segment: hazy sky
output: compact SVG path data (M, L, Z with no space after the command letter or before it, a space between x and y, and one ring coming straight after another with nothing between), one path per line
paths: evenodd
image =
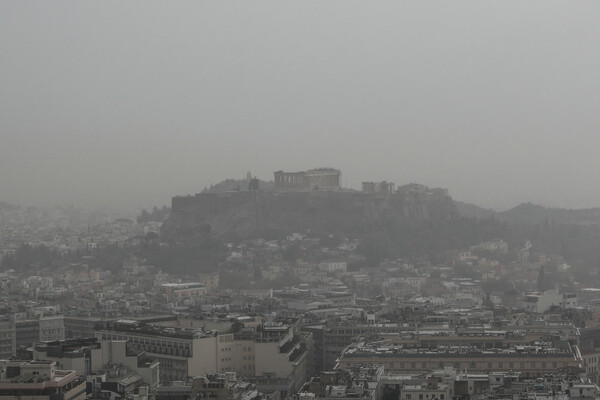
M242 178L248 170L262 179L272 179L273 170L301 170L328 165L342 170L344 186L358 188L362 180L387 180L400 184L415 182L448 188L454 198L503 209L525 201L572 207L600 207L600 1L348 1L126 1L0 1L0 200L26 204L73 204L83 206L133 207L169 203L171 195L192 193L228 177Z

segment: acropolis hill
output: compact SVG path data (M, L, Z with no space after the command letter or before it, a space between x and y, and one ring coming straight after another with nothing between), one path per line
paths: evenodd
M166 241L192 241L207 234L224 239L239 239L255 237L272 237L310 230L314 232L353 235L359 236L371 230L412 221L450 218L457 214L456 206L445 189L430 189L422 185L410 184L394 189L394 184L387 182L364 182L362 191L342 189L339 182L340 171L328 168L308 171L287 173L280 171L275 172L274 190L260 190L253 179L245 190L216 193L199 193L195 195L173 197L171 214L163 225L161 234Z

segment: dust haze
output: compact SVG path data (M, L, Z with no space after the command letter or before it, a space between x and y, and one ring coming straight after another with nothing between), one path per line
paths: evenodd
M496 208L507 208L526 201L561 207L599 207L600 89L600 2L513 1L385 2L330 1L326 2L37 2L3 2L0 9L0 200L24 204L75 204L83 206L135 207L169 203L172 195L192 193L228 177L241 178L248 172L270 181L274 170L299 170L327 166L342 169L342 186L358 189L363 180L386 180L402 184L413 182L448 188L453 198Z

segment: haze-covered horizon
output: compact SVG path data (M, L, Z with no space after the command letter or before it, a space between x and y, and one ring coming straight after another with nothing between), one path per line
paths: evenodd
M454 199L500 210L528 201L550 207L587 208L600 206L599 166L600 129L600 2L517 1L501 2L457 1L447 3L330 1L326 2L44 2L4 2L0 7L0 201L28 205L74 204L83 207L142 208L169 203L172 195L192 194L226 178L241 179L247 172L270 181L274 170L294 171L326 166L342 169L342 186L359 189L361 181L388 180L400 185L412 182L447 188Z

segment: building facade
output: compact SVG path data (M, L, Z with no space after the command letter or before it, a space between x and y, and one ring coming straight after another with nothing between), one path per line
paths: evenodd
M25 361L9 361L4 363L0 380L0 400L13 400L17 398L25 400L84 400L86 397L86 382L77 375L75 371L69 370L59 370L56 366L56 362L48 361L33 362Z
M0 319L0 359L9 359L15 354L16 348L16 343L14 322L8 318Z

